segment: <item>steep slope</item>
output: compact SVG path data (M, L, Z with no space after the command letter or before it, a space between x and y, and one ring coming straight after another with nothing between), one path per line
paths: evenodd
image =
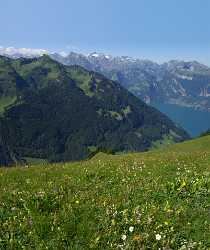
M210 107L210 103L209 99L210 93L209 87L210 77L210 68L195 61L190 62L178 61L174 60L160 65L148 60L135 59L127 56L115 57L96 52L86 55L72 52L67 56L65 57L59 54L52 54L44 50L23 49L7 48L0 49L0 54L6 55L12 58L28 57L29 58L38 57L47 53L54 59L66 65L79 65L89 70L96 71L103 74L110 79L118 81L124 86L147 103L166 103L209 111Z
M148 103L157 102L176 104L204 109L210 109L209 97L210 95L210 68L195 61L194 62L172 61L159 65L151 61L145 60L135 59L128 57L115 57L94 53L87 56L75 53L70 53L67 57L63 57L57 54L50 55L55 59L67 65L80 65L88 69L100 72L110 78L118 81L136 95Z
M63 57L56 54L51 55L53 58L67 65L80 65L90 70L94 70L103 74L110 79L115 80L119 82L130 91L147 103L152 105L164 112L171 118L186 128L193 135L199 134L201 131L206 129L206 126L210 127L210 120L208 114L202 126L196 126L191 115L192 113L198 113L198 117L202 116L202 112L210 112L210 68L195 61L191 62L173 61L160 65L151 61L135 59L128 57L114 57L94 52L87 56L75 53L70 53L67 57ZM187 119L183 119L182 114L182 106L186 111ZM174 111L173 105L177 106L175 115L171 115ZM194 124L193 128L189 129L192 125L190 124ZM192 109L197 111L192 111Z
M0 55L0 115L2 115L6 109L6 108L11 106L19 97L19 93L23 86L24 81L21 78L10 64L10 60L8 58L2 57ZM14 149L13 144L9 145L10 137L6 120L5 122L1 116L0 118L0 166L12 165L18 163L16 162L20 162L20 159Z
M11 138L10 137L9 130L5 121L4 122L2 118L0 118L0 167L15 165L24 163L24 162L19 156L18 152L16 152L14 145L13 145L9 143Z
M7 106L3 114L3 118L9 130L9 143L14 146L16 150L20 155L25 157L46 158L53 161L73 160L84 159L99 150L118 151L144 151L156 145L155 142L177 142L189 138L186 132L180 128L176 127L167 117L156 110L150 107L131 94L117 83L107 79L103 76L97 73L88 71L78 66L67 67L51 59L47 56L34 59L16 59L18 60L5 59L17 76L21 84L14 85L14 81L8 81L8 86L16 86L15 92L10 96L16 100L12 105Z

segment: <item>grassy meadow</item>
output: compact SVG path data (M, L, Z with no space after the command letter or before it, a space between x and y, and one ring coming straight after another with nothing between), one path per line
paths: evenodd
M72 163L49 164L40 162L27 168L23 167L11 168L0 168L0 249L147 249L210 249L210 137L207 136L196 140L170 146L164 149L148 152L123 155L107 155L100 153L90 160Z

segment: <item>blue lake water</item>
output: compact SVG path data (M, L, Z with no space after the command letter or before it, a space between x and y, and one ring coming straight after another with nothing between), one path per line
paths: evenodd
M181 126L193 137L200 135L200 133L205 131L210 128L210 112L203 111L192 109L194 108L182 107L177 105L167 104L157 104L157 103L152 105L164 113L172 120L177 124Z

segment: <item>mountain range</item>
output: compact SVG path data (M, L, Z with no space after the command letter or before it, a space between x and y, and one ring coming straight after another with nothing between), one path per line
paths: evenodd
M204 130L208 129L210 125L210 68L205 65L201 64L196 61L188 62L174 60L163 64L158 64L148 60L133 59L133 58L124 56L118 57L97 53L95 52L88 55L85 55L72 52L68 56L64 57L58 54L52 54L51 57L60 62L66 65L80 65L89 70L93 70L101 73L110 79L119 82L131 92L148 104L153 105L161 111L166 113L171 119L180 124L192 134L190 135L197 135ZM199 124L198 118L201 118L203 122Z
M170 117L173 121L187 130L192 136L196 136L210 127L210 68L195 61L186 62L173 60L162 64L158 64L149 60L142 60L133 58L126 56L113 56L95 52L87 55L79 53L72 52L65 56L57 53L51 53L45 50L22 49L8 48L1 48L0 54L6 55L12 58L27 57L31 58L40 56L46 53L53 59L65 65L79 65L90 71L95 71L101 73L110 79L118 82L132 93L138 97L149 105L153 106Z
M51 56L58 61L67 65L80 65L90 70L97 71L112 79L113 80L118 81L136 95L149 104L158 102L165 103L175 104L192 107L200 109L210 110L210 103L208 98L210 95L210 68L195 61L191 62L177 61L170 61L161 65L148 60L133 59L133 58L123 56L121 57L114 57L102 54L92 53L86 56L72 52L68 56L64 57L58 54L52 54Z
M0 156L6 163L14 162L20 158L40 158L55 162L60 161L81 160L89 157L99 151L113 152L144 151L161 144L183 141L189 138L188 134L181 128L176 126L173 122L160 112L146 104L123 87L119 83L106 78L101 74L87 70L80 66L66 66L45 55L37 58L24 58L12 59L2 56L0 58L0 106L2 129L1 134L3 138L0 142L3 149Z

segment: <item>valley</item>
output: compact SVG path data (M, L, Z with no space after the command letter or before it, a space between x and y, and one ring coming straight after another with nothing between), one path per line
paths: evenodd
M146 104L129 92L118 83L111 80L98 73L84 69L80 66L66 66L45 55L37 58L24 58L12 59L2 56L0 58L0 99L2 103L2 110L1 119L2 129L1 136L6 137L2 141L2 152L0 156L2 160L2 166L17 162L22 158L34 158L45 159L51 162L72 161L86 159L99 152L128 152L147 151L157 142L161 144L180 142L190 138L187 132L175 124L165 115Z
M176 0L172 1L142 0L92 0L28 1L0 0L1 15L0 64L0 250L210 250L210 34L209 21L210 1Z
M172 60L166 63L160 64L147 60L138 59L126 56L115 56L94 52L87 55L79 53L71 52L65 56L58 53L54 53L44 50L28 50L11 48L9 49L0 49L0 54L15 59L22 57L29 58L39 57L47 53L53 59L65 65L79 65L90 71L98 72L106 76L107 78L118 82L136 96L148 104L164 112L160 107L166 107L166 113L174 122L182 125L193 138L209 128L210 101L210 68L196 61L184 61ZM199 121L201 118L201 122L194 124L194 120ZM187 115L183 118L183 113Z
M60 62L67 65L80 65L90 70L94 70L103 74L110 79L117 81L135 95L148 104L152 105L161 111L165 111L159 107L167 107L167 115L175 122L177 122L183 126L191 136L197 136L202 132L209 128L210 100L210 68L205 65L201 64L196 61L184 61L172 60L166 63L160 64L147 60L136 59L131 57L121 56L116 57L95 52L88 55L85 55L71 52L68 56L64 57L57 54L52 54L51 57ZM175 107L177 107L174 116L173 114ZM183 113L188 115L183 118ZM193 126L188 125L193 123ZM197 121L195 125L195 120Z

